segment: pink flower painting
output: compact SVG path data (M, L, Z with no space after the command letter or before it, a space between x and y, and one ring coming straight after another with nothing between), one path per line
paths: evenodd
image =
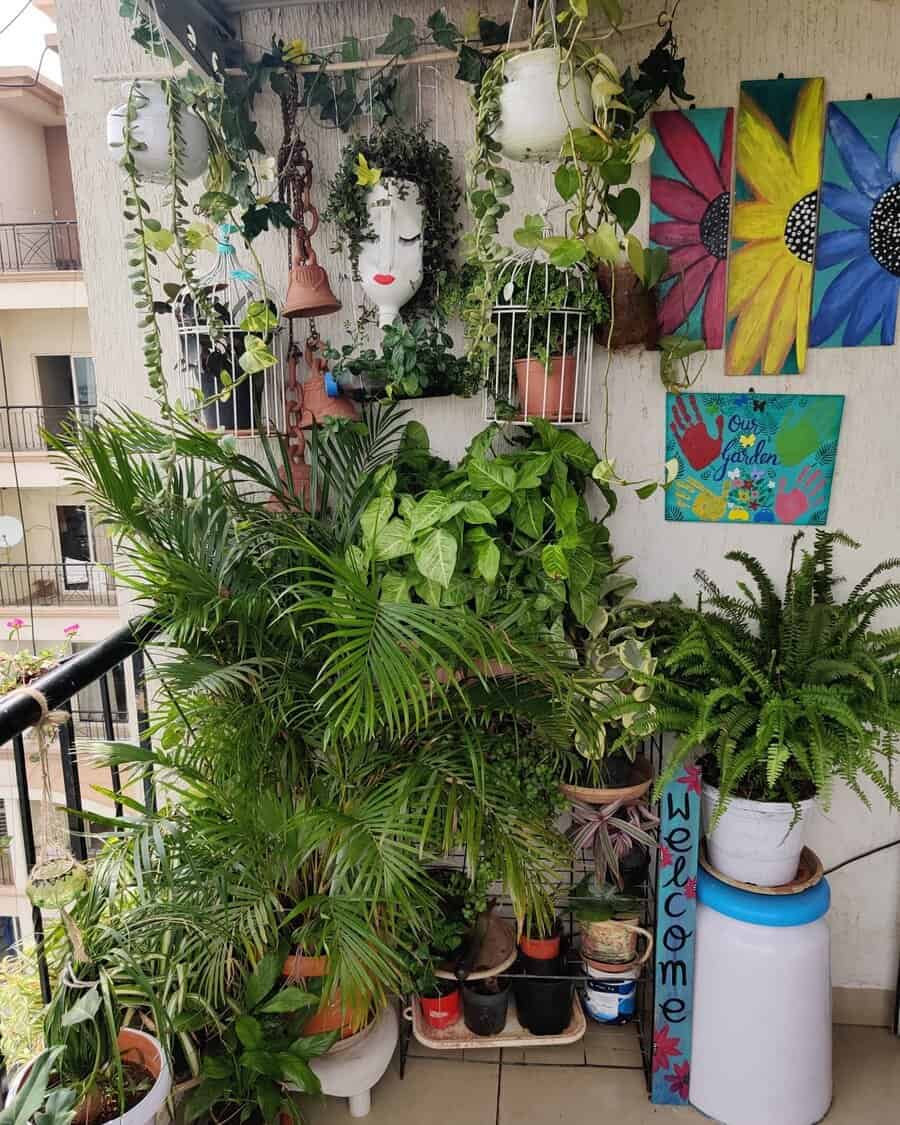
M669 1024L663 1024L654 1031L653 1058L653 1071L668 1070L670 1064L674 1058L682 1055L681 1042L680 1038L672 1037L669 1032Z
M733 157L734 111L729 109L673 110L653 113L653 125L658 142L651 162L651 243L669 250L668 268L663 280L664 295L657 310L661 335L680 334L692 339L702 339L709 350L723 347L726 300L726 279L729 242L730 192Z
M671 1092L683 1101L687 1101L689 1095L690 1079L690 1064L688 1060L682 1063L675 1065L671 1074L666 1074L665 1079Z

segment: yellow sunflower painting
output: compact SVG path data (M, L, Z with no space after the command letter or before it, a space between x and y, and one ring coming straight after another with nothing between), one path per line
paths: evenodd
M732 375L771 375L795 373L804 370L808 342L825 118L824 82L823 78L742 82L737 127L735 200L727 299L728 337L725 369Z

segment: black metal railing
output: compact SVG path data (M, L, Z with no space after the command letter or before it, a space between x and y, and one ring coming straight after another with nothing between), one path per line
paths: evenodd
M27 606L111 606L117 603L116 587L112 572L104 564L77 560L69 560L62 563L27 564L23 563L0 563L0 607Z
M14 886L14 872L10 845L5 845L0 848L0 886Z
M0 272L74 271L82 269L78 225L74 220L0 224Z
M58 434L94 425L96 414L96 406L81 406L70 404L56 405L5 405L0 408L0 450L31 451L41 451L47 448L44 433Z
M116 724L122 713L113 708L110 682L112 670L131 662L135 694L135 708L139 741L144 748L150 747L144 661L141 643L149 634L148 626L142 621L136 621L119 629L100 642L73 656L45 675L31 682L30 687L43 694L50 709L68 711L71 719L57 728L58 749L62 780L61 804L66 806L70 850L82 862L88 857L89 813L84 812L77 747L77 695L97 683L101 702L102 737L110 741L117 738ZM36 835L29 790L40 784L38 777L29 773L29 755L25 743L25 733L41 718L40 706L31 694L17 694L14 690L0 700L0 748L11 742L15 767L21 839L28 873L36 862ZM43 946L44 922L40 908L32 907L32 919L42 995L46 1003L50 997L50 979ZM143 778L143 796L146 803L153 803L153 776L148 772ZM122 792L122 783L118 767L110 767L111 788L116 796ZM122 816L123 805L115 800L116 815ZM17 829L10 824L9 830L12 834Z

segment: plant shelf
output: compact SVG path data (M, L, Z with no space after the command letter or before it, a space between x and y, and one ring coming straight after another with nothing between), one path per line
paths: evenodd
M523 1027L518 1020L514 996L510 996L507 1019L503 1031L495 1036L478 1036L468 1030L462 1017L452 1027L441 1029L430 1028L424 1021L419 1004L415 999L412 1005L413 1034L421 1045L435 1050L484 1049L500 1047L543 1047L562 1046L577 1042L584 1036L586 1029L586 1019L577 993L573 998L572 1016L568 1027L559 1035L542 1036L533 1034Z

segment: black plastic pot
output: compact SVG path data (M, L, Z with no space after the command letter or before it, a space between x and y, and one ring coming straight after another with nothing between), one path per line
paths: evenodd
M574 982L570 980L551 980L526 977L515 981L515 993L518 1019L522 1026L536 1035L547 1036L562 1034L571 1021ZM561 972L563 967L557 964L552 971Z
M643 885L647 878L650 864L650 855L648 850L640 844L635 844L627 854L619 860L619 870L624 890L634 889Z
M506 1024L510 987L508 981L499 981L493 978L463 985L463 1013L465 1025L473 1034L484 1037L497 1035L502 1032Z

